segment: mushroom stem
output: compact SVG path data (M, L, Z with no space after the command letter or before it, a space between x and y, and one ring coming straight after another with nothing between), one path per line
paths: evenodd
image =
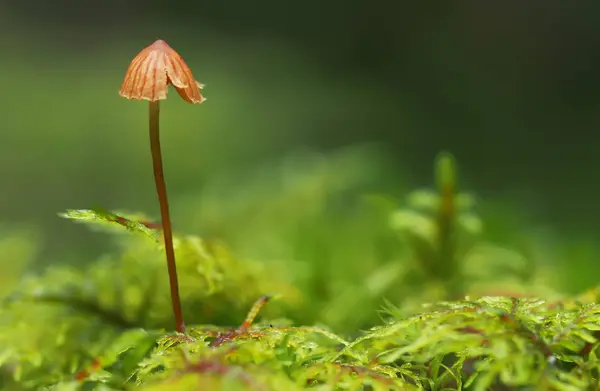
M155 181L160 207L165 249L167 263L173 311L175 319L175 328L177 332L185 333L185 326L182 313L177 274L175 257L173 245L172 230L165 182L164 178L161 149L160 144L159 123L160 109L159 101L149 101L149 133L154 175Z

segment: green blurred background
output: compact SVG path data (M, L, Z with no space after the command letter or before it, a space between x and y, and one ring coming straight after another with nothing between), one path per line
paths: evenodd
M56 213L67 208L100 207L142 212L158 217L148 144L145 104L121 99L117 93L130 59L157 38L166 40L183 56L201 83L208 101L200 106L187 105L172 94L163 106L162 134L166 174L175 227L180 231L225 238L248 256L283 257L287 254L269 241L269 232L279 230L286 215L274 213L278 193L297 192L284 201L299 214L303 213L302 194L325 188L350 194L347 199L370 193L388 194L401 200L413 188L432 185L433 159L440 150L452 151L461 165L461 187L477 194L491 236L517 229L544 235L546 243L564 243L560 255L546 258L547 263L558 262L573 274L564 274L566 289L574 292L591 286L597 279L596 243L600 229L596 171L600 121L600 2L537 0L522 2L419 2L308 0L302 2L266 1L139 2L110 0L102 2L0 0L0 67L2 131L0 142L0 219L5 243L3 267L8 268L30 259L32 265L83 263L108 250L106 237L58 218ZM319 168L323 158L341 155L325 177L295 174L295 162ZM354 204L340 201L335 207L349 214ZM296 185L268 186L280 176ZM271 209L270 218L259 218Z

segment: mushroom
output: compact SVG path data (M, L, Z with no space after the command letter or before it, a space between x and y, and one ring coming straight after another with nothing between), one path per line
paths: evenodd
M168 85L173 85L182 99L189 103L198 104L206 100L201 93L202 85L196 81L190 69L178 53L162 40L158 40L144 49L132 60L130 64L119 92L121 96L131 100L149 100L149 128L150 144L156 189L160 206L161 216L173 311L177 332L185 333L185 325L182 313L173 243L172 232L166 187L164 178L159 130L160 100L167 99Z

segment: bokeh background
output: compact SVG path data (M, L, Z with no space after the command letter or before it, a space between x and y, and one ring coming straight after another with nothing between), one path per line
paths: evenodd
M165 39L182 55L205 88L206 103L195 107L182 102L173 92L163 106L162 141L174 223L178 231L223 238L250 257L292 257L269 237L284 228L285 211L293 211L285 229L295 229L305 236L323 223L317 218L301 225L298 219L327 193L346 193L335 206L341 215L351 215L356 197L377 192L402 200L411 189L432 185L433 159L442 149L453 153L459 163L461 187L477 196L488 235L529 231L553 254L542 261L563 267L562 289L573 293L595 285L598 268L596 244L600 238L598 154L600 123L600 3L592 1L531 0L495 3L476 1L453 2L329 1L160 1L118 2L0 0L0 124L0 219L3 235L2 266L6 271L26 263L34 269L57 263L83 264L109 249L106 237L56 217L65 208L101 207L158 215L147 137L145 104L121 99L117 93L130 59L156 39ZM296 261L312 262L318 246L303 254ZM344 231L330 241L344 242ZM360 238L358 229L345 234Z

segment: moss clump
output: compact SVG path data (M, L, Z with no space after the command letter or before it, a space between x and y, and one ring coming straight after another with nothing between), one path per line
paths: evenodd
M113 233L118 250L80 268L55 266L40 274L27 276L4 300L0 312L0 379L4 390L48 389L55 390L183 390L194 389L227 390L564 390L598 389L600 364L596 356L600 329L600 306L596 304L600 287L576 297L565 297L545 288L538 265L481 238L482 223L472 211L472 198L457 191L456 172L451 156L442 154L437 165L438 190L413 192L404 208L386 207L385 220L393 225L381 243L389 243L389 232L406 244L401 260L388 255L359 281L341 278L331 271L305 279L314 283L313 291L301 291L282 263L255 262L231 251L224 243L191 235L176 235L174 239L178 265L183 309L189 327L186 334L172 333L173 321L159 225L144 216L101 210L70 210L61 215ZM484 295L492 281L513 292L505 296ZM387 296L387 305L376 314L373 296ZM380 325L363 331L358 326L368 320ZM331 323L317 324L314 313ZM325 292L342 292L332 300Z

